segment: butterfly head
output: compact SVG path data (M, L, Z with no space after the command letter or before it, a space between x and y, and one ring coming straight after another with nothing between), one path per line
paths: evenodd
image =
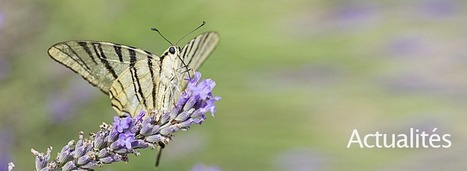
M168 51L164 52L164 55L174 55L179 56L176 54L180 54L181 50L181 48L176 46L171 46L166 50Z
M172 45L169 49L169 53L174 54L175 54L175 49Z

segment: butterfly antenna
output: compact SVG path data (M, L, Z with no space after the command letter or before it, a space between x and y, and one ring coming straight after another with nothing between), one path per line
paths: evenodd
M160 31L156 28L151 28L152 31L155 31L163 38L173 46L172 42L170 42L167 38L162 35Z
M183 36L177 41L175 45L178 45L179 42L189 35L205 25L207 23L204 21L202 21L201 25L200 25L188 33ZM191 79L191 75L189 74L190 68L188 68L188 65L184 63L183 58L182 60L179 56L179 58L182 62L182 63L186 69L185 73L186 71L188 74L189 79Z
M179 42L184 39L184 38L192 33L200 28L206 24L206 22L204 21L201 22L203 23L196 28L190 32L186 34L177 41L175 45L178 45Z

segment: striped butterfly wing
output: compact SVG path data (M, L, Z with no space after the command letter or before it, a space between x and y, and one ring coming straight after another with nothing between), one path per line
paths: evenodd
M82 76L86 80L107 94L112 84L130 65L142 60L149 60L160 61L159 57L143 50L124 45L107 42L85 41L68 41L55 44L49 48L48 53L54 60L64 65Z
M198 70L199 68L215 48L218 43L220 38L218 33L216 32L206 32L197 36L185 45L181 51L181 57L183 61L184 64L188 65L189 69L194 70Z
M134 64L130 65L114 82L111 87L109 93L111 101L112 107L116 110L119 115L123 115L127 113L133 116L135 116L138 112L143 110L154 109L156 105L156 96L157 88L160 83L160 66L159 61L149 59L145 60L139 61Z
M156 65L150 60L138 62L123 72L117 80L115 80L110 89L110 94L113 108L120 114L127 113L133 116L142 110L149 111L155 111L159 115L166 112L175 104L178 99L180 94L185 88L187 84L186 66L191 70L197 70L207 58L209 54L213 51L219 40L219 35L215 32L206 32L197 36L181 49L172 46L161 55L160 65ZM193 72L188 72L192 76ZM173 53L170 52L172 48Z
M221 36L216 32L205 32L195 37L185 45L181 51L181 58L183 61L180 65L187 65L188 69L194 71L198 70L211 53L213 52L219 41ZM186 81L179 84L180 89L184 89L187 83ZM189 72L191 78L195 72ZM179 67L185 67L181 66Z

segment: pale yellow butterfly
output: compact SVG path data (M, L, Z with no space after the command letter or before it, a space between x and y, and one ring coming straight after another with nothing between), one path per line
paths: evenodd
M102 91L110 96L112 106L117 112L121 116L128 112L133 117L140 111L145 111L149 112L153 111L157 114L167 112L176 101L179 95L184 89L187 83L185 73L192 75L194 71L198 69L217 45L219 40L219 34L215 32L206 32L197 36L182 48L175 45L170 46L160 57L147 51L130 46L108 42L94 41L68 41L55 44L49 48L48 53L53 59L69 68L80 75L91 84L97 87Z

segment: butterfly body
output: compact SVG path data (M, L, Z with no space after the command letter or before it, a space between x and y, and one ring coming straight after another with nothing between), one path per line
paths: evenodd
M69 41L58 43L50 47L48 51L49 55L56 61L64 65L80 75L86 80L110 96L112 106L122 117L126 112L133 116L137 115L141 110L159 115L168 111L177 100L181 92L185 89L187 82L184 78L192 76L193 71L197 70L209 55L213 51L219 40L219 35L215 32L206 32L197 36L182 48L175 46L170 46L160 57L147 51L130 46L107 42L89 41Z

